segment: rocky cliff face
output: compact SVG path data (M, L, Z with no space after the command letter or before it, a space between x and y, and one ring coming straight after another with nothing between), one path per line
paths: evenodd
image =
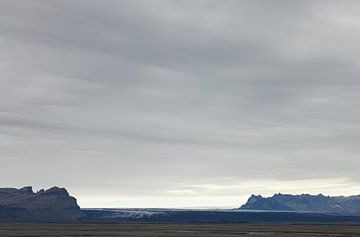
M0 220L7 221L20 220L18 221L27 220L45 220L49 221L66 220L74 220L83 217L84 215L77 203L75 198L70 196L66 189L62 188L54 187L47 190L41 190L35 193L33 191L31 187L25 187L20 189L10 188L0 188Z
M257 210L280 211L287 211L310 212L315 212L338 213L356 214L360 213L360 196L353 196L347 197L339 196L335 197L325 196L321 194L317 195L301 194L303 195L276 194L271 197L266 198L261 196L252 195L248 200L246 204L241 206L240 209L247 210Z

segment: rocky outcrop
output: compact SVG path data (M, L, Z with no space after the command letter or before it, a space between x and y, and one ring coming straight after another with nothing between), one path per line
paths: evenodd
M241 206L240 209L245 210L256 210L279 211L286 211L309 212L335 213L356 214L360 214L360 196L351 196L347 197L341 196L329 197L331 196L325 196L321 194L317 195L313 195L305 194L300 195L280 194L280 193L267 198L259 195L253 195L248 199L247 203Z
M84 214L79 207L75 198L69 195L66 189L57 187L54 187L47 190L41 190L37 192L33 192L32 187L25 187L20 189L12 188L0 188L0 221L15 221L38 220L50 221L75 220L84 216Z

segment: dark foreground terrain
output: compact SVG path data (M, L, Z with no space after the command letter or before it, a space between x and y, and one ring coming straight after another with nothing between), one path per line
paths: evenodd
M282 237L299 236L303 237L310 236L360 236L360 225L356 224L308 224L304 225L300 224L153 224L125 224L120 224L0 224L0 236L92 236L145 236L149 237L160 236L178 237L182 236L187 237L228 237L237 236L246 237L250 236L254 237L261 236L278 236Z

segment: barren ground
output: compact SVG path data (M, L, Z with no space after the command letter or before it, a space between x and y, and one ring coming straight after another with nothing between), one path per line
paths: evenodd
M149 237L158 236L182 236L186 237L190 236L195 237L199 236L210 237L225 237L240 236L245 237L250 236L254 237L259 236L300 236L304 237L309 236L360 236L360 224L333 224L329 225L325 224L308 224L304 225L294 224L0 224L0 236L145 236Z

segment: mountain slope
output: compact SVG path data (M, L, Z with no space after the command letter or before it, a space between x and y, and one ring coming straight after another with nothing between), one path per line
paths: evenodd
M360 213L360 196L351 196L347 197L341 196L329 197L331 196L325 196L321 194L317 195L313 195L305 194L300 195L280 194L281 193L273 195L272 197L265 197L253 195L248 199L247 203L241 206L240 209L245 210L257 210L280 211L287 211L310 212L317 212L340 213Z
M47 190L41 190L35 193L33 192L31 187L25 187L20 189L10 188L0 188L0 220L73 220L84 216L84 215L77 203L75 198L70 196L66 189L62 188L54 187Z

